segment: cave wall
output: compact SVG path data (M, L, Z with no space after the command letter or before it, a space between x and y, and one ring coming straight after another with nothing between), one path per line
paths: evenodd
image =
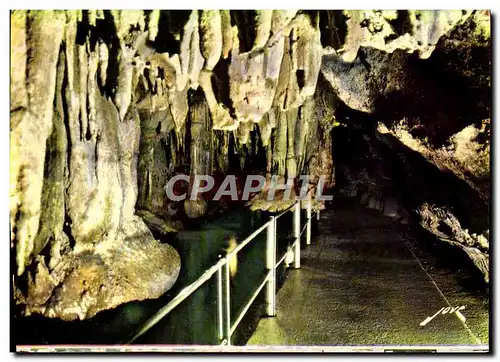
M127 97L122 94L128 80L121 77L129 68L126 46L118 39L108 36L109 46L115 53L111 63L107 52L94 36L84 33L92 20L75 11L14 11L12 15L12 83L11 162L10 166L11 188L11 245L15 248L16 262L15 292L19 303L25 306L25 314L37 313L65 319L88 318L98 312L132 300L158 297L173 285L179 272L180 262L177 252L170 246L156 241L144 223L134 212L138 189L136 177L140 135L140 120L135 109L124 109ZM25 73L17 72L18 64L25 65ZM108 70L102 68L109 62Z
M474 188L451 172L442 170L428 160L420 153L408 147L391 134L381 132L372 128L357 129L343 125L335 128L332 136L334 147L334 160L336 167L336 202L346 199L377 211L402 223L410 226L414 233L420 237L425 234L421 232L422 228L439 241L452 245L469 257L473 264L482 274L485 281L489 283L489 205ZM353 151L349 153L339 151L348 147Z
M351 134L353 141L352 148L356 144L367 152L352 152L361 158L339 155L343 165L337 164L340 192L358 197L362 203L385 212L384 203L399 193L400 206L415 217L417 223L440 240L464 251L483 274L485 281L489 281L489 264L491 107L491 13L483 10L442 12L438 11L390 11L330 12L323 17L322 22L327 29L322 38L325 49L321 71L341 103L336 112L337 121L355 132ZM339 153L339 145L335 145L334 141L334 155ZM383 148L388 149L383 159L380 155Z
M360 12L356 17L351 17L345 30L349 39L352 32L361 32L358 50L355 57L345 55L345 47L330 48L324 55L321 71L341 101L350 109L370 116L371 122L381 123L381 131L391 133L407 146L420 153L441 169L447 169L476 189L486 201L489 197L489 140L491 136L491 64L490 13L486 10L441 12L435 11ZM426 36L422 36L425 29L430 33Z

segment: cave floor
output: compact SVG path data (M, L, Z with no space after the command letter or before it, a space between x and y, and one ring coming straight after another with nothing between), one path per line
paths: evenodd
M261 319L254 333L246 345L307 346L378 346L401 345L409 346L448 345L488 345L488 296L466 291L455 273L439 268L433 257L420 250L415 252L408 242L402 226L372 210L358 208L345 210L325 211L318 222L318 234L309 246L302 249L301 269L289 270L286 282L277 294L277 317ZM450 306L455 307L466 305L461 312L466 319L463 323L456 314L439 314L424 326L419 325L428 317L434 316L441 308Z

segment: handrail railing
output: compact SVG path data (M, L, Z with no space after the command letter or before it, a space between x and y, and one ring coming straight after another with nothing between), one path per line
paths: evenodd
M276 316L276 268L287 258L291 260L290 264L295 268L300 268L300 243L301 237L306 229L306 245L311 244L312 201L310 195L308 200L305 225L300 230L300 214L301 206L299 200L289 208L277 215L273 216L265 223L246 238L233 250L222 258L214 265L205 271L198 279L181 290L174 298L143 324L136 334L125 343L131 344L156 324L206 282L211 279L213 275L217 276L217 315L219 345L231 345L231 337L248 310L262 289L266 286L266 315L271 316ZM229 260L240 251L265 229L267 230L266 247L266 268L268 272L256 290L241 310L235 322L231 325L230 300L230 279ZM276 263L277 241L277 221L282 215L293 210L293 234L294 240L280 260ZM319 210L316 217L319 221Z

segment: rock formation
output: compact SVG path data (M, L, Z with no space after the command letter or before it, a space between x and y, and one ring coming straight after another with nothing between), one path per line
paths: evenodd
M412 190L399 183L406 196L406 208L417 215L422 225L442 240L444 236L428 224L431 210L447 210L447 217L442 212L433 213L435 218L453 219L453 225L468 224L474 234L481 235L487 240L489 232L491 106L491 58L490 15L488 11L400 11L394 12L378 11L351 12L346 10L342 16L347 22L338 26L340 14L333 12L324 17L325 28L337 30L343 36L344 44L331 34L323 42L328 49L323 58L322 73L338 97L351 110L340 122L371 130L367 133L383 141L397 155L406 173L405 182L412 185ZM469 229L465 229L459 238L457 231L446 239L463 247L488 280L488 249L483 247L470 251L471 243L465 243ZM416 156L407 155L409 150L416 152L442 172L409 161ZM453 187L437 186L440 182L429 178L430 173L449 183ZM368 178L356 172L354 177L358 183ZM415 175L423 166L428 174ZM451 172L456 178L448 177ZM453 212L447 209L453 205Z
M491 69L490 13L482 11L237 11L219 10L165 11L161 10L21 11L11 12L10 228L15 265L13 284L16 300L26 314L36 313L68 320L90 318L98 312L129 301L156 298L173 286L181 266L176 250L152 237L182 229L184 221L205 215L212 206L203 198L174 203L165 196L165 184L174 174L258 174L294 177L302 174L325 175L327 186L335 186L335 151L331 131L336 127L369 127L419 153L442 170L450 170L456 178L464 181L485 206L480 208L487 219L489 195L489 153ZM405 207L421 216L424 199ZM251 208L271 208L257 197ZM487 255L487 240L481 239L480 253ZM483 223L476 236L490 227ZM465 243L453 233L454 242Z

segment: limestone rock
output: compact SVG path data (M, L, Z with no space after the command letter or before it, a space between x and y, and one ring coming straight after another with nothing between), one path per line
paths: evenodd
M152 238L151 233L137 216L124 226L121 242L110 248L93 252L86 251L79 253L75 253L67 258L72 261L66 264L65 276L57 284L46 287L38 280L42 278L48 279L47 270L43 266L43 258L39 264L39 269L36 275L37 280L36 284L40 291L29 296L26 314L37 313L43 314L49 317L58 317L64 320L85 319L90 318L100 311L112 308L130 301L157 298L170 289L176 280L180 269L180 261L178 253L169 244L161 244ZM47 293L52 296L46 305Z
M467 229L463 229L458 220L451 211L433 205L423 204L418 211L421 218L421 225L440 239L448 243L460 248L469 256L480 271L482 272L486 282L489 283L489 245L487 236L474 234L470 235ZM448 232L442 231L447 230Z
M385 126L380 124L378 129L382 132L391 134L398 138L401 142L413 150L418 152L431 162L444 171L451 171L458 177L462 179L480 194L482 198L486 200L489 196L490 158L490 119L482 120L480 125L470 125L450 137L448 145L444 145L440 147L435 147L425 140L413 136L411 132L412 131L407 122L403 121L393 125L390 130Z
M221 18L220 12L217 10L205 10L201 12L200 23L201 39L201 46L202 54L205 59L204 68L211 72L221 57L223 42Z
M65 14L59 11L32 11L28 12L20 11L14 13L13 30L14 44L20 44L13 50L19 62L26 65L26 78L13 71L15 88L10 91L20 91L13 98L15 108L10 110L15 112L11 126L10 143L11 154L10 171L10 185L11 243L16 242L17 274L21 275L30 262L34 248L34 239L37 233L41 212L41 199L43 182L46 142L52 130L53 108L56 80L56 68L62 36L64 32ZM25 21L30 23L29 31L25 26ZM27 96L26 108L21 108L25 100ZM22 44L26 44L26 54ZM23 97L23 88L27 94ZM28 51L30 56L28 61Z
M344 10L344 15L349 19L346 21L347 31L345 42L338 51L345 62L352 62L357 58L359 47L371 47L391 53L397 49L401 49L411 53L417 51L420 58L427 59L432 53L441 37L451 31L455 26L463 24L471 15L473 11L459 10L451 11L431 10L387 11L383 10Z
M283 55L284 38L272 46L263 50L235 55L233 53L229 70L231 99L238 120L258 122L265 113L269 111L273 101L279 74L279 70Z
M137 172L140 133L140 120L133 104L132 89L134 74L133 64L139 31L144 31L142 12L92 12L84 19L78 11L30 11L13 14L14 55L26 68L27 77L23 78L17 71L13 73L16 96L13 100L13 122L11 128L11 178L12 243L17 249L17 283L26 283L27 289L19 290L25 300L25 314L36 313L65 319L88 318L101 310L113 308L119 304L137 299L156 298L170 288L177 278L180 258L170 246L159 246L141 220L134 215L138 191ZM84 42L76 41L78 24L89 20L89 27L80 28L79 32L94 31L104 24L103 17L115 24L118 38L111 45L108 39L101 39L91 48L88 35ZM129 270L125 268L132 254L120 256L115 262L110 258L124 246L138 251L137 261L151 267L134 266ZM82 280L88 273L92 286L87 289ZM148 257L157 259L157 263L145 262ZM24 270L28 264L34 264L36 269ZM101 284L110 290L101 294ZM23 103L23 88L28 102ZM137 31L128 32L137 25ZM110 59L115 61L111 70Z
M399 206L395 199L391 198L387 198L384 203L383 212L384 215L390 217L394 217L398 216L398 210Z

